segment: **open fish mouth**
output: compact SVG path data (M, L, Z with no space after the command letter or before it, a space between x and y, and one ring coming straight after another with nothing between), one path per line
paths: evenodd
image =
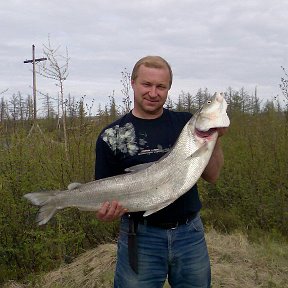
M198 137L203 138L207 138L211 136L211 135L217 131L217 128L210 128L210 129L206 131L202 131L196 128L195 129L195 133Z

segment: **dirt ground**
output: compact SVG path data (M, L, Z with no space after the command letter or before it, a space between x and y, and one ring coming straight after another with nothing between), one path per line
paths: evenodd
M276 243L250 244L247 239L243 234L224 235L212 230L206 233L206 238L210 254L212 273L212 288L226 287L233 288L253 288L257 287L278 288L284 288L288 287L288 244L280 245ZM34 282L24 285L13 281L6 284L4 288L25 288L29 287L42 288L92 288L108 288L112 287L114 270L115 264L116 244L106 244L99 246L95 249L86 252L81 255L71 263L63 265L62 267L45 275L35 277ZM164 287L170 287L166 282Z

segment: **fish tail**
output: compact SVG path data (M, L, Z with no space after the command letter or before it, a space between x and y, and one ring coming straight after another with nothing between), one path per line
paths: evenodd
M37 221L38 225L43 225L47 223L53 216L57 211L57 208L53 205L46 204L40 208L36 218L36 223Z
M57 211L57 208L54 201L51 201L55 195L55 194L60 191L46 191L42 192L30 193L24 195L24 199L25 198L30 201L33 205L40 206L41 206L37 215L36 222L40 225L46 224L53 216Z

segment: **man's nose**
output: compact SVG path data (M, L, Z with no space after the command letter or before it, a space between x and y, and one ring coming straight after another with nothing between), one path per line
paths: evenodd
M152 97L156 97L157 95L157 90L156 86L152 86L150 87L149 96Z

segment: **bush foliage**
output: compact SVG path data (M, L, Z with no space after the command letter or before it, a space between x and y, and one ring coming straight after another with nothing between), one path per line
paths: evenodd
M34 223L37 209L23 199L24 194L35 191L65 189L70 182L87 182L93 180L95 155L95 141L102 128L121 114L112 96L110 103L104 110L99 109L97 116L86 115L82 101L74 112L66 116L67 141L64 141L61 124L55 115L36 120L20 117L21 113L16 117L5 117L1 113L0 130L0 223L0 283L10 279L21 279L32 273L51 270L64 262L69 262L80 253L101 243L109 241L117 236L117 223L105 224L98 222L94 213L80 212L75 209L68 209L56 215L47 225L39 227ZM220 178L215 186L200 180L199 186L203 205L202 214L206 225L225 231L241 230L250 231L257 229L288 237L288 184L287 173L288 169L287 152L288 117L286 112L272 102L268 102L260 108L260 102L256 95L250 97L244 90L236 91L228 89L226 96L229 106L229 114L231 121L229 132L222 140L225 157L225 164ZM177 103L168 100L169 107L181 111L195 111L209 95L208 91L200 89L195 96L182 92ZM5 111L5 103L2 99L1 111Z

